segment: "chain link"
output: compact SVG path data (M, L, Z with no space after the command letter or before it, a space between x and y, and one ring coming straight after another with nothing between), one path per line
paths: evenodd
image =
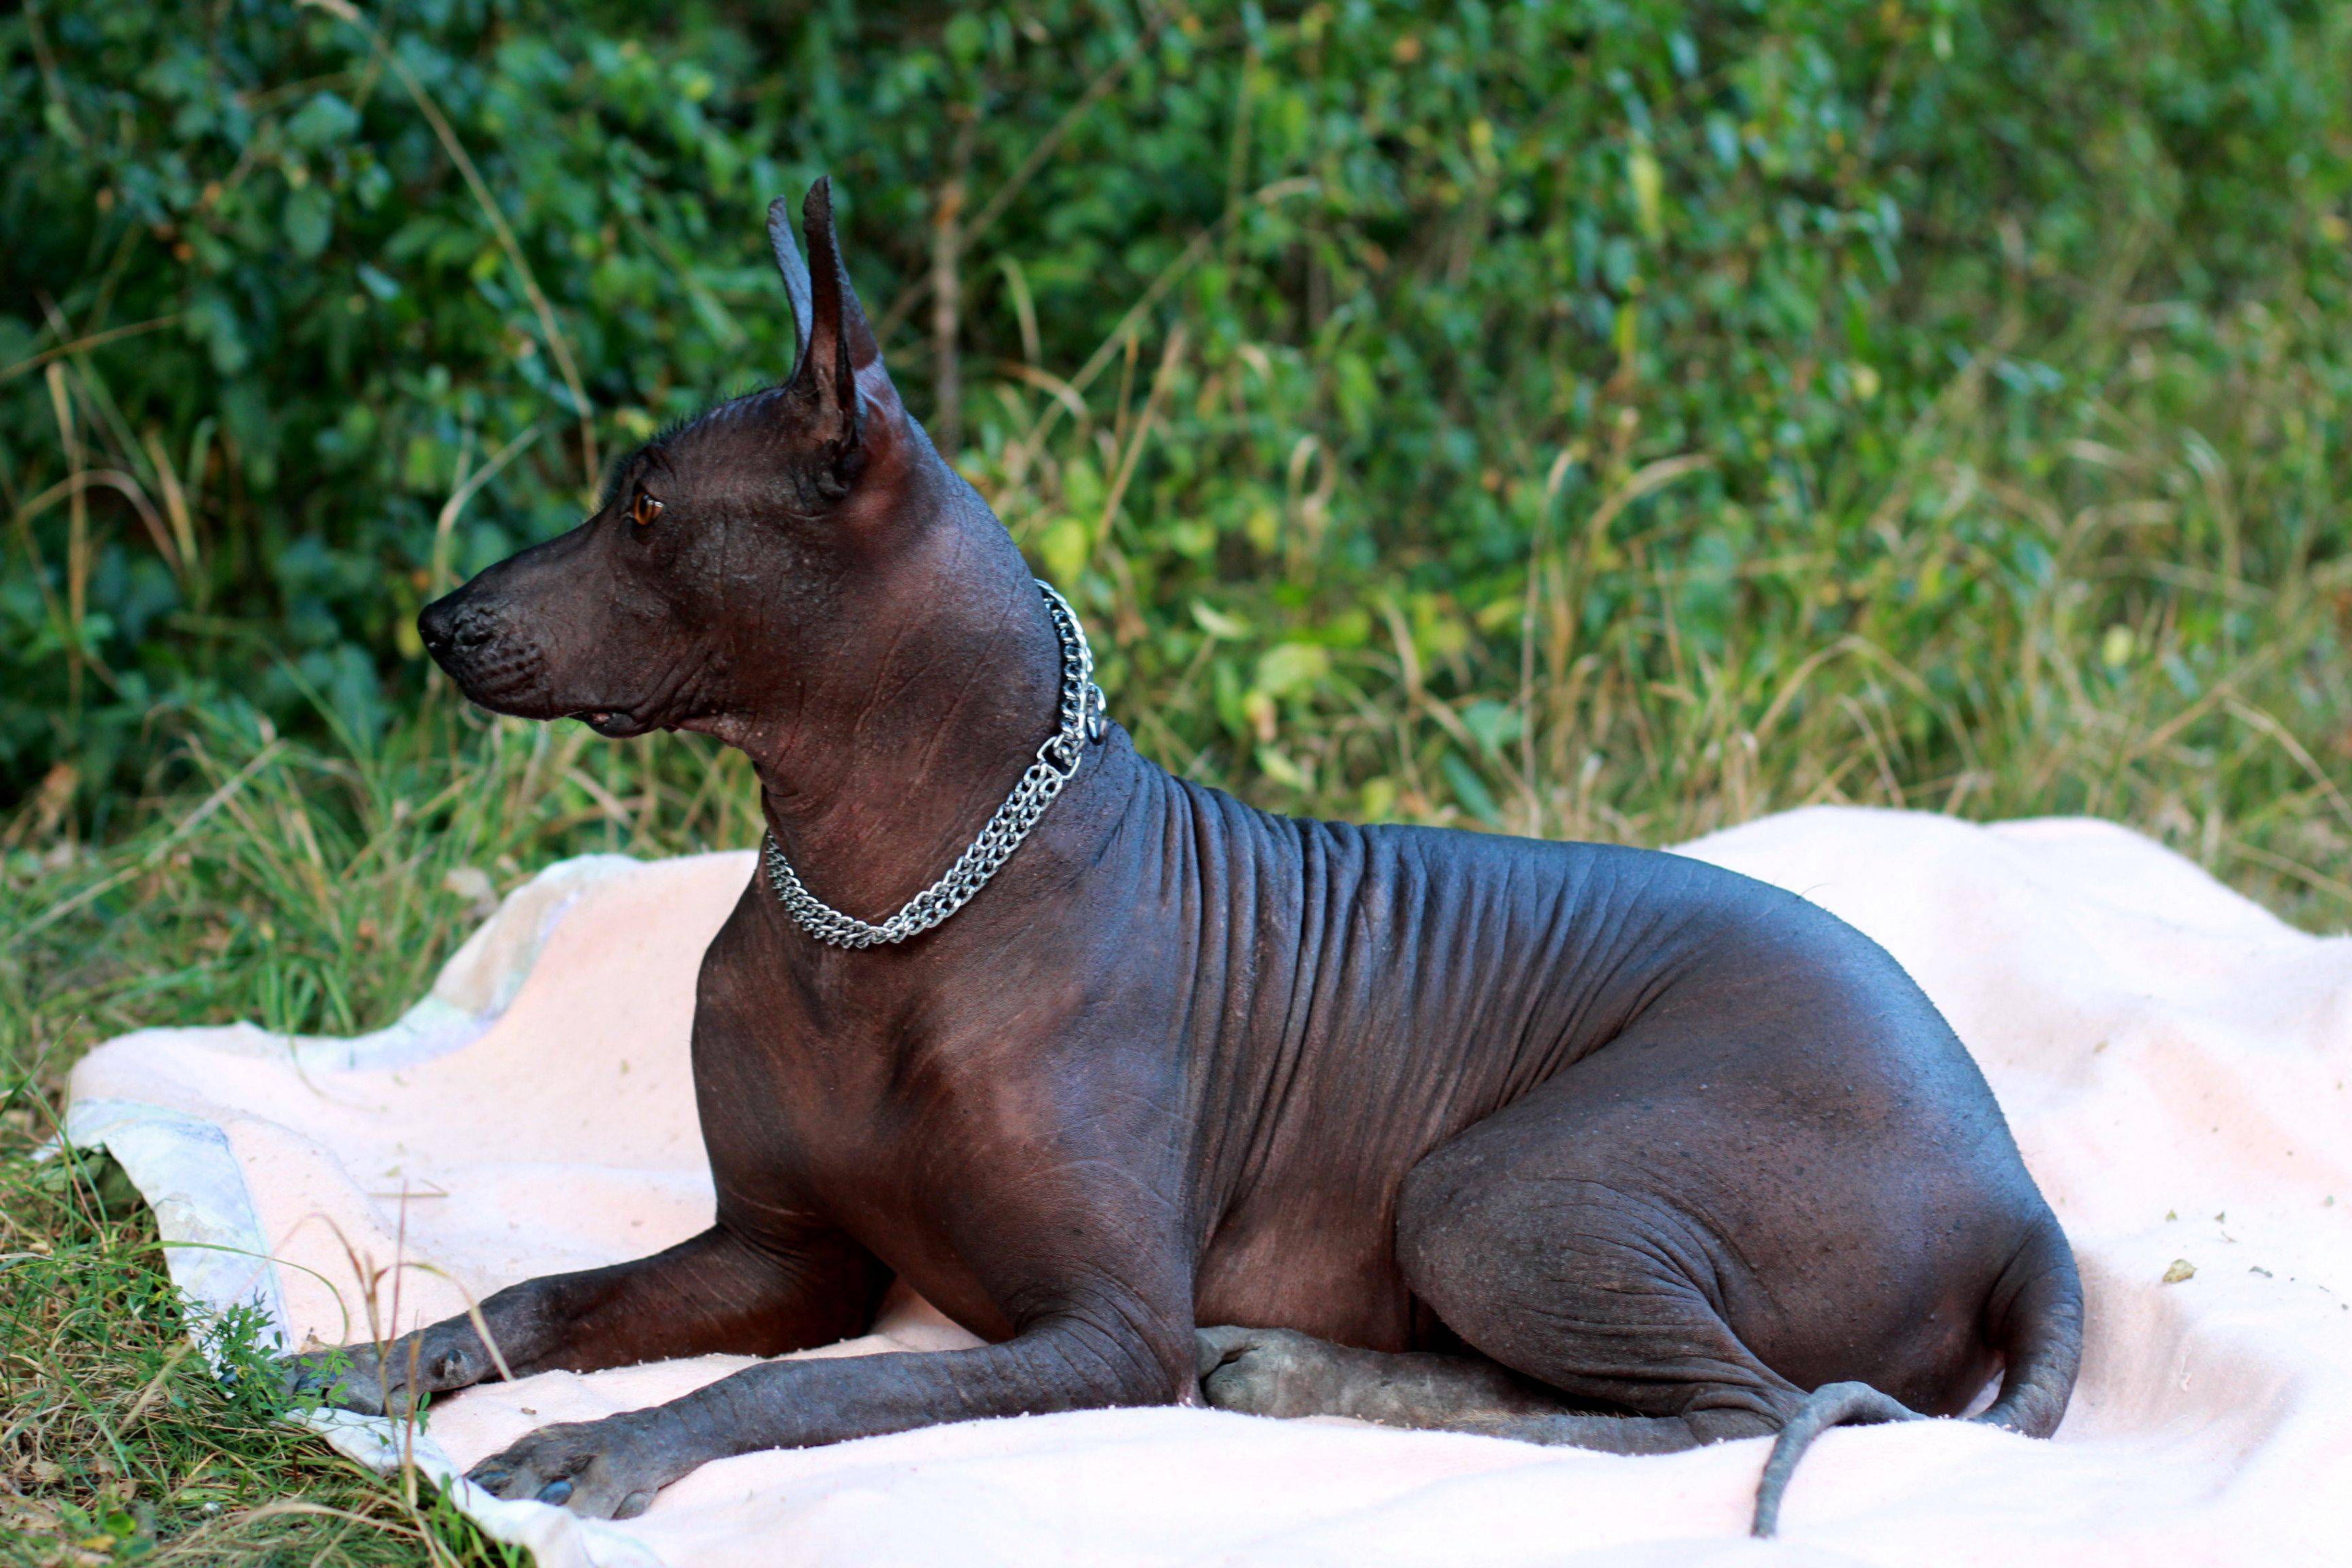
M782 906L811 936L833 945L854 949L898 942L940 924L971 900L1020 846L1056 796L1076 774L1087 744L1103 737L1105 698L1093 680L1094 660L1081 624L1062 595L1043 579L1037 581L1061 643L1063 660L1058 731L1039 746L1036 756L993 816L952 868L880 924L866 922L818 900L800 879L772 833L764 840L763 858L771 885Z

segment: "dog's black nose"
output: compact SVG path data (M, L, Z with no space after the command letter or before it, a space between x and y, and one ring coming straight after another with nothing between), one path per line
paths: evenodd
M417 616L417 626L423 645L436 661L444 660L457 640L459 613L454 606L455 594L427 604Z

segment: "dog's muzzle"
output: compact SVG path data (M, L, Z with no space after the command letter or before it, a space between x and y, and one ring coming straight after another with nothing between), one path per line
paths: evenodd
M427 652L473 701L503 712L524 703L542 675L542 662L533 639L518 635L495 608L472 601L462 589L425 606L417 616L418 634Z

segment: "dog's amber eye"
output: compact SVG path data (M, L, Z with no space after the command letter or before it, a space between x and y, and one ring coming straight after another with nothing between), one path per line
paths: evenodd
M663 511L665 504L640 489L635 493L631 503L630 513L633 523L641 528L649 527Z

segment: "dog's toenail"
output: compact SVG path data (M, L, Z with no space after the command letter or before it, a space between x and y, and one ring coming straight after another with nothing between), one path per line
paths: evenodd
M554 1505L562 1505L573 1492L572 1483L568 1479L557 1479L541 1488L537 1496L537 1500Z

